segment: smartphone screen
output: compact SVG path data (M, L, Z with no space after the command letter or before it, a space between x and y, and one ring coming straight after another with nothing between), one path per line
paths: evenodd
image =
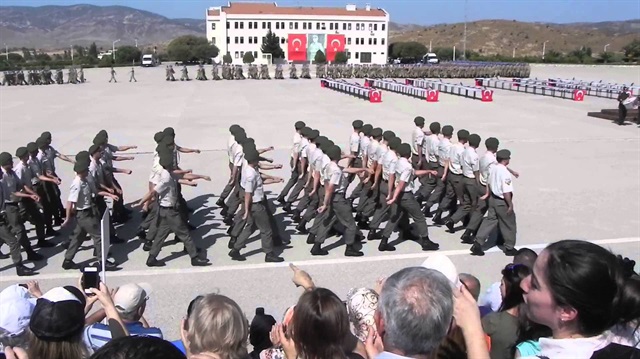
M94 267L88 267L83 270L82 285L84 293L88 295L93 295L90 289L93 288L99 288L99 278L98 269Z

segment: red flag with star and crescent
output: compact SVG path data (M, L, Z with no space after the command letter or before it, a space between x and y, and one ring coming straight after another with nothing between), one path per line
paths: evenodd
M328 61L334 61L336 53L345 51L345 36L343 35L328 34L327 37L326 53L326 57Z
M307 36L304 34L288 34L288 61L306 61L307 53Z

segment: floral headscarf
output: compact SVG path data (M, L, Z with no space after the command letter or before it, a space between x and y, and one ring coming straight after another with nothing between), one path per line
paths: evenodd
M374 315L378 305L378 295L374 290L367 288L352 288L347 295L347 310L352 331L355 336L363 342L365 342L368 334L368 328L375 325L374 320Z

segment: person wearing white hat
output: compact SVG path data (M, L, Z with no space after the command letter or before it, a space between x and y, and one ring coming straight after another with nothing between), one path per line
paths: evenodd
M37 299L31 296L28 290L25 286L16 284L5 288L0 294L0 353L4 352L4 348L9 347L15 347L26 348L28 343L28 327L35 305Z
M149 296L152 292L152 287L147 283L131 283L119 287L113 298L113 303L121 318L130 336L140 336L155 337L163 339L162 331L158 328L149 326L143 316ZM92 350L97 350L111 340L111 333L108 325L100 323L96 323L86 327L84 334L84 340L89 345ZM97 320L101 320L100 316Z

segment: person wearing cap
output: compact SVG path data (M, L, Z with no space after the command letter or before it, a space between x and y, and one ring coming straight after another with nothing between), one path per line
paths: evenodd
M364 125L363 121L359 120L352 121L353 132L351 134L349 140L349 153L353 156L348 163L349 167L361 167L361 164L358 163L358 155L360 151L360 134Z
M316 142L320 135L319 130L312 130L308 137L308 143L306 150L307 173L307 181L304 186L304 190L302 198L298 202L297 206L292 212L292 218L293 222L298 223L301 221L301 213L312 203L311 192L313 190L314 172L313 164L321 157L322 153L318 147Z
M325 185L327 180L326 176L326 172L331 160L328 155L328 149L334 146L334 142L328 139L321 145L321 147L323 154L319 162L318 167L319 176L317 189L318 197L318 206L324 202L325 192L326 194ZM317 213L317 207L313 216L314 220L311 228L308 230L309 234L307 240L307 244L315 244L315 237L322 223L325 223L330 213L327 210L323 213Z
M253 348L253 351L249 353L250 359L260 359L260 353L264 350L271 348L273 345L270 339L270 334L273 327L276 323L275 317L266 314L263 307L256 308L255 316L252 320L249 329L249 341Z
M62 154L51 146L52 140L52 136L50 132L44 131L36 142L40 150L37 158L43 163L44 172L49 176L59 177L56 172L55 160L58 158L69 163L76 163L72 159L67 156ZM61 200L61 192L57 184L48 182L45 184L48 189L49 199L55 206L57 210L54 216L56 225L60 225L66 212Z
M370 172L370 168L354 167L341 168L338 163L342 158L342 152L338 146L334 145L326 151L331 162L327 167L325 176L326 180L325 189L325 194L322 205L317 209L320 214L329 210L329 220L322 223L315 238L315 242L311 252L312 255L328 255L327 251L321 247L328 235L330 230L336 220L345 227L343 238L346 244L345 256L356 257L362 256L364 254L358 250L354 246L358 229L352 214L350 202L346 199L346 192L348 185L348 175L353 175L365 172Z
M358 155L357 155L360 160L361 165L358 167L368 167L368 152L367 152L369 145L371 132L373 128L369 123L362 126L360 134L360 141ZM358 177L359 181L358 185L352 191L348 198L352 204L357 199L361 200L364 202L370 189L370 184L365 183L365 179L368 178L367 173L361 173ZM356 220L364 227L361 228L366 228L366 221L359 216ZM364 192L364 197L360 198Z
M107 175L104 168L105 164L101 161L102 153L102 145L94 144L89 149L90 160L89 167L89 174L91 177L93 183L99 191L105 191L112 194L116 194L116 189L112 187L113 183L108 182L106 177ZM104 214L108 209L104 196L96 195L94 198L99 217L102 218ZM124 240L117 236L115 226L114 228L112 217L109 218L110 236L110 243L124 243Z
M256 227L260 232L262 249L265 254L265 262L284 262L283 258L277 256L273 251L273 231L269 217L267 213L268 209L264 194L264 184L279 183L270 179L263 180L259 168L259 155L258 151L249 151L244 155L247 165L243 167L243 177L241 185L244 190L244 204L242 220L244 222L242 231L233 245L233 249L229 252L229 256L234 260L239 261L243 261L247 258L241 254L240 251L254 231Z
M464 186L462 180L462 155L465 149L465 146L468 141L469 131L462 129L457 132L458 142L451 146L442 179L446 181L445 190L445 194L438 207L433 218L434 224L443 225L444 221L442 217L443 212L448 210L450 214L454 213L458 202L463 204L464 198Z
M142 206L142 221L139 226L136 235L140 240L146 242L147 238L147 234L146 231L150 229L151 225L155 221L157 212L157 202L155 197L152 197L149 202ZM162 131L161 131L154 134L154 140L156 143L156 149L154 150L152 166L148 182L148 190L151 190L155 185L157 181L156 178L162 168L159 164L159 160L158 149L161 148L160 144L164 135Z
M429 239L427 224L426 219L413 193L413 184L414 176L437 175L437 170L414 170L410 162L411 152L411 145L404 143L398 147L397 152L399 157L395 169L395 188L393 193L387 203L390 206L396 205L395 210L392 206L390 217L384 232L381 242L382 250L394 250L387 244L388 236L395 227L399 225L405 228L404 232L406 233L409 227L408 222L410 216L413 221L419 243L424 251L438 250L440 246Z
M0 165L2 168L2 177L0 181L3 185L5 192L3 203L5 216L4 216L8 226L26 252L28 260L39 261L45 258L33 250L30 243L20 210L20 203L23 199L33 201L39 201L39 197L34 192L27 188L17 174L13 171L13 158L9 153L5 152L0 153Z
M422 116L418 116L414 118L415 129L412 132L412 163L415 169L424 169L425 161L424 157L423 148L425 139L425 135L424 128L425 120Z
M378 164L378 149L380 146L380 142L382 139L382 128L375 128L371 130L370 142L367 151L367 167L370 168L373 174L364 179L365 185L365 190L358 203L356 210L356 220L360 220L358 224L360 229L368 228L368 219L374 215L379 194L379 183L375 176L376 168Z
M423 145L423 153L425 157L424 169L435 170L437 171L438 167L438 149L440 140L439 137L441 129L441 126L439 122L432 122L429 127L429 135L425 137ZM420 179L421 185L417 194L417 199L420 204L427 198L428 198L437 185L437 181L436 176L424 176Z
M308 127L304 127L301 131L301 139L299 147L298 164L298 169L299 175L296 184L290 192L283 205L283 210L288 213L292 213L292 204L297 201L300 194L305 187L308 181L308 156L307 148L309 145L309 137L314 134L314 130Z
M383 135L383 140L380 147L383 151L378 151L379 158L376 168L376 175L374 182L380 183L379 188L379 192L378 203L372 219L369 224L369 229L368 240L381 239L381 234L376 232L389 213L389 207L386 202L391 198L395 181L395 168L398 158L396 151L402 141L398 138L390 131L386 131Z
M71 184L67 204L65 221L62 226L70 222L72 218L76 218L76 225L70 237L69 246L65 253L62 268L66 270L81 268L72 261L88 233L94 243L94 250L95 256L98 262L102 262L102 244L100 224L100 220L97 216L98 211L93 197L98 195L111 198L113 201L117 200L117 195L108 192L103 190L98 190L89 173L89 160L81 158L74 164L74 169L76 176ZM118 265L114 262L107 260L104 262L106 270L115 270Z
M301 201L296 209L304 212L297 222L296 230L301 234L307 234L309 233L306 228L306 224L312 220L316 215L320 200L320 195L319 191L321 186L322 170L322 165L325 154L323 148L329 140L324 136L320 136L314 140L315 148L309 158L310 183L307 185L310 190L307 197L309 201L302 206L300 205ZM297 217L293 217L294 222L296 222Z
M192 266L205 266L210 264L207 259L198 257L198 251L190 235L186 222L178 209L178 195L177 182L195 187L197 184L189 180L182 178L172 172L175 167L173 157L171 151L161 150L160 155L160 164L163 168L158 177L158 184L151 190L145 194L135 206L140 206L151 199L152 197L157 196L159 206L157 224L157 232L151 240L153 241L146 264L150 267L165 266L166 262L156 259L164 243L170 232L172 232L182 241L191 261Z
M438 164L436 180L436 186L427 198L424 208L425 217L431 217L431 207L436 204L439 204L443 198L444 192L445 194L446 184L444 175L452 145L451 140L454 129L451 125L446 125L441 128L442 137L439 142L437 152Z
M236 149L234 148L239 144L236 140L236 134L240 132L244 132L243 128L236 124L230 126L229 130L230 134L227 144L227 150L229 171L230 175L229 180L226 185L219 197L218 202L217 200L216 205L222 208L226 207L225 201L232 191L235 185L234 160L235 153Z
M164 136L168 138L172 144L174 167L177 169L181 169L179 165L180 159L180 153L194 153L199 154L202 152L198 149L187 148L180 146L175 143L175 131L172 127L168 127L163 130ZM178 194L179 200L181 204L180 209L189 212L193 212L193 210L187 206L187 203L182 194L181 187L180 183L178 183ZM194 230L195 228L193 225L189 224L187 225L190 230Z
M59 235L59 233L53 229L53 223L54 209L50 201L46 192L45 185L46 182L52 182L57 185L59 185L61 180L56 177L49 176L44 172L42 164L37 157L38 153L38 145L34 142L30 142L27 146L29 157L27 163L31 171L31 183L33 188L40 198L40 202L43 210L43 218L46 229L45 235L48 237L54 237Z
M476 236L475 242L471 248L471 255L484 256L483 246L486 242L488 238L497 226L500 234L504 240L504 248L503 252L508 256L513 256L518 252L515 248L517 228L513 202L513 186L511 174L507 168L510 162L511 152L505 148L496 153L497 163L490 170L486 188L486 192L483 198L488 198L488 207L487 217L483 220Z
M15 284L7 287L0 292L0 353L3 353L3 348L10 347L27 348L29 343L29 323L36 304L37 296L43 296L38 287L38 293L31 295L32 284ZM33 284L38 282L29 282Z
M53 243L46 241L45 224L44 217L39 208L39 204L41 199L33 187L34 176L32 171L28 164L29 153L26 147L19 147L16 151L16 156L19 160L13 170L13 171L20 180L23 185L23 191L28 194L38 196L38 201L31 198L21 198L19 202L19 206L21 217L29 221L36 228L36 236L38 240L37 246L42 248L56 246Z
M476 134L471 134L468 141L468 145L465 149L462 156L463 184L464 191L463 200L458 207L456 212L444 219L444 223L450 233L455 233L455 224L464 219L469 217L471 212L477 207L479 198L485 194L481 188L479 191L479 159L476 151L480 144L481 140L480 136Z
M149 297L152 293L151 285L147 283L130 283L119 287L113 297L113 304L130 336L138 336L153 337L163 339L163 334L160 328L154 327L150 327L144 318L144 314ZM112 338L111 331L108 325L100 323L105 318L105 313L101 311L92 318L99 321L86 327L83 331L84 341L91 349L95 351L107 344Z
M291 175L288 181L285 186L276 199L277 202L283 204L287 201L285 199L289 192L298 181L299 174L299 164L300 146L302 139L302 129L306 127L306 124L302 121L297 121L294 125L295 131L293 137L293 144L292 148L290 164L291 168Z
M235 145L231 147L232 167L229 181L225 187L221 195L230 193L224 198L229 202L222 206L221 214L224 218L224 224L231 225L234 213L228 213L229 206L234 202L238 200L238 189L241 173L241 168L243 160L243 145L248 139L248 138L244 130L236 130L233 135L235 143Z

